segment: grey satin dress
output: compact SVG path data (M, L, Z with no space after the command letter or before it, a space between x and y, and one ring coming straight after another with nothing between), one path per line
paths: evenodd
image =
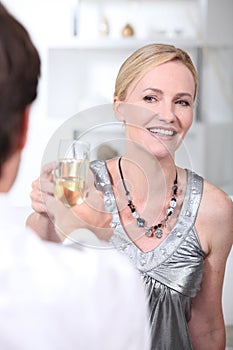
M160 245L153 250L145 253L140 250L129 238L121 224L113 191L109 175L107 170L105 161L98 160L91 162L90 167L94 175L96 188L102 192L104 196L105 207L112 215L111 227L115 228L110 242L120 251L127 255L134 265L140 271L149 299L149 304L151 328L151 349L156 350L191 350L192 346L190 340L187 325L191 315L191 308L192 298L196 295L199 290L202 277L203 265L205 254L201 248L197 234L194 225L202 194L203 184L203 179L192 171L187 170L187 186L183 204L179 217L175 226L166 238Z

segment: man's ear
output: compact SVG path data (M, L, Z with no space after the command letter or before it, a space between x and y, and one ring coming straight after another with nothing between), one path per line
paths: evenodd
M24 147L26 142L28 129L29 121L30 105L26 106L22 113L20 129L19 141L18 144L18 150L20 150L21 151Z
M121 108L124 102L119 100L118 97L114 97L114 111L116 119L121 122L125 122L125 120L124 116L121 111L123 109Z

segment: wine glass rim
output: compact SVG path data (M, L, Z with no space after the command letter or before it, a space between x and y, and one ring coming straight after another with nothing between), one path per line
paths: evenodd
M66 138L60 138L60 142L59 140L60 144L62 141L66 142L70 142L71 144L76 143L84 144L88 146L90 146L90 143L89 142L85 140L86 141L78 139Z

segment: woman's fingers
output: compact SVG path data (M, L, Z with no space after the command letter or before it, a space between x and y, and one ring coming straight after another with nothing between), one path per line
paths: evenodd
M52 174L54 167L54 163L52 162L50 163L49 163L43 166L42 170L41 175L42 176L48 179L48 180L52 180Z
M39 190L45 193L48 193L52 195L54 194L54 186L53 182L46 180L48 179L40 178L39 186Z
M31 205L32 208L35 212L40 213L47 213L47 208L45 204L36 202L32 202Z
M32 182L32 190L30 194L31 202L31 206L33 210L40 213L44 213L47 212L46 202L45 197L48 194L53 196L54 194L54 185L52 179L52 171L53 167L52 163L50 163L45 166L42 171L41 176Z
M30 194L31 202L31 206L34 211L41 213L43 213L47 211L45 202L44 193L36 189L32 190Z

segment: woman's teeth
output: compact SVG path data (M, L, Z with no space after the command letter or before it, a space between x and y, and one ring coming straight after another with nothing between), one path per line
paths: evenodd
M172 130L168 130L156 128L148 128L149 131L155 134L161 135L164 136L164 135L167 136L173 136L175 133L176 132Z

